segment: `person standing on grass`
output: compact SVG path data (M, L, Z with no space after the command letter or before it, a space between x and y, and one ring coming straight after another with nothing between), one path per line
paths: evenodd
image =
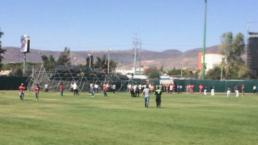
M24 101L22 100L24 100L24 95L25 87L23 83L22 82L18 88L19 90L19 94L20 100Z
M35 96L37 101L39 101L39 96L40 88L39 84L36 84L34 87Z
M73 87L74 97L75 95L78 96L79 94L79 92L78 87L76 82L73 83Z
M93 88L94 94L97 93L98 93L98 87L99 87L97 83L94 83Z
M241 95L244 96L244 92L245 86L243 83L241 86Z
M231 89L229 88L228 87L227 91L226 95L227 93L227 97L229 97L231 92Z
M239 95L239 88L236 84L235 89L235 95L238 99Z
M95 96L95 91L93 83L91 83L90 86L90 92L91 96Z
M113 84L112 87L113 94L117 93L116 92L116 84Z
M150 91L148 87L148 84L144 89L143 91L144 99L145 108L148 108L149 106L149 91Z
M211 96L215 96L215 90L214 86L212 87L211 88Z
M173 84L170 84L169 87L169 93L172 93L173 91L173 86L174 88Z
M47 82L44 86L44 91L47 92L48 92L49 88L48 90L48 84Z
M204 89L204 94L206 97L207 93L207 86L205 86Z
M256 91L256 85L254 85L253 88L253 94L256 94L257 89Z
M105 82L103 85L103 92L104 96L109 96L107 95L108 87L108 86Z
M70 85L70 92L74 92L73 87L74 83L72 82Z
M203 91L204 86L201 84L200 83L198 87L199 89L199 90L200 95Z
M62 81L59 86L60 95L63 96L64 90L64 85Z
M156 107L159 108L161 107L161 99L162 91L159 86L158 86L156 90L155 89L156 103Z

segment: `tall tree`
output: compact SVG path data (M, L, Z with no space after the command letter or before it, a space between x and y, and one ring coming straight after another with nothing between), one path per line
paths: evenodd
M217 66L212 69L208 71L206 75L207 79L215 80L219 80L221 76L221 67Z
M1 39L4 34L0 29L0 69L1 71L3 64L2 63L3 57L4 59L3 54L4 54L6 50L4 49L2 49L2 44Z
M222 35L222 42L220 48L221 48L221 52L224 56L224 59L221 65L221 67L223 67L225 73L224 76L227 79L237 79L242 78L246 76L248 72L247 71L246 66L242 58L242 56L245 50L243 49L245 48L244 35L241 33L239 33L234 37L232 32L227 32Z
M62 51L57 61L57 65L69 65L67 66L71 65L70 50L68 47L65 47L63 53Z
M145 76L146 75L151 79L158 79L159 78L161 73L160 74L160 70L155 67L151 67L147 69L144 71Z
M174 67L173 69L169 70L168 69L168 73L167 71L168 75L172 76L176 76L177 74L177 76L181 75L181 71L183 71L181 69L177 69Z
M44 66L47 71L53 70L55 68L56 62L53 56L53 55L48 56L44 55L41 56L42 60Z
M97 57L96 62L94 65L95 68L103 70L106 74L108 70L108 60L106 55L103 55L101 59L101 57ZM109 68L110 72L116 71L115 70L117 66L117 63L115 61L111 60L109 62Z

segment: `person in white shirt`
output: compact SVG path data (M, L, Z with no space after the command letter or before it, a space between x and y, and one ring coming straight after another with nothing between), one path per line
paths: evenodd
M74 83L72 82L70 85L70 91L73 92L74 92L73 87Z
M47 92L48 92L48 86L47 82L44 86L44 91Z
M253 88L253 94L256 94L257 89L256 91L256 85L254 85Z
M235 86L235 95L238 99L239 95L239 90L238 86Z
M215 90L213 86L211 89L211 96L215 96Z
M94 86L94 92L98 93L99 89L99 85L95 83Z
M149 94L150 96L149 92L149 88L147 87L145 87L143 91L144 99L145 108L148 108L149 106L149 96L150 98Z
M76 85L76 81L75 83L74 81L73 86L74 95L79 95L77 83Z
M95 96L94 86L92 82L90 85L90 92L92 96Z
M116 84L113 84L112 87L113 94L114 93L116 92Z
M207 87L205 87L204 90L204 94L206 97L207 93Z
M173 84L170 84L169 87L169 93L172 93L173 92L173 88L174 88Z
M227 93L227 97L229 97L231 92L230 88L228 88L227 91L226 95Z

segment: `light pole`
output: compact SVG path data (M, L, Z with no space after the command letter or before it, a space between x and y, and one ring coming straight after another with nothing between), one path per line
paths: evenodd
M21 38L21 51L24 55L23 68L23 74L25 77L26 73L25 75L26 71L26 54L30 52L30 37L27 35L22 35Z
M3 35L5 34L1 31L1 27L0 29L0 51L2 48L2 44L1 39L2 35Z
M206 46L206 39L207 25L207 0L205 0L205 4L204 15L204 28L203 41L202 56L203 56L202 65L202 80L205 80L205 75L206 65L205 60Z
M108 50L108 61L107 68L108 66L107 70L108 75L110 71L110 47Z
M88 54L89 62L89 68L91 68L91 62L92 64L91 59L91 54Z
M2 61L3 57L2 54L7 50L3 49L2 48L2 43L1 39L2 35L3 35L5 34L1 31L1 27L0 30L0 71L2 67Z

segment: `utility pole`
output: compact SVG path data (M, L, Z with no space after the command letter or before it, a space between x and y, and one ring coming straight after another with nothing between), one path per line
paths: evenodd
M23 35L21 38L21 52L22 52L24 56L23 67L23 74L25 77L26 69L26 54L30 52L30 37L27 35Z
M138 37L136 33L135 36L133 39L133 43L134 57L133 63L134 75L136 74L137 69L137 65L140 65L138 64L137 63L138 58L137 60L137 58L139 54L138 55L139 51L138 53L140 46L141 48L141 42Z
M143 41L139 40L139 48L138 53L139 67L139 71L141 72L142 65L141 62L141 56L142 46L142 42Z
M110 72L110 48L108 48L108 61L107 68L108 66L107 71L108 75Z
M204 16L204 31L203 38L203 42L202 57L203 55L202 64L202 80L205 80L205 75L206 65L205 61L206 47L206 40L207 26L207 0L205 0Z
M3 35L5 34L1 31L1 27L0 29L0 51L2 48L2 44L1 39L2 35Z
M1 27L0 30L0 72L2 68L2 61L3 57L2 54L5 53L6 50L4 49L2 49L2 46L1 37L5 34L1 31Z
M183 75L183 69L182 71L183 67L182 69L182 63L180 69L180 75L182 79Z
M91 60L92 62L91 58L91 54L88 54L89 64L89 68L91 68L91 62L92 64Z

